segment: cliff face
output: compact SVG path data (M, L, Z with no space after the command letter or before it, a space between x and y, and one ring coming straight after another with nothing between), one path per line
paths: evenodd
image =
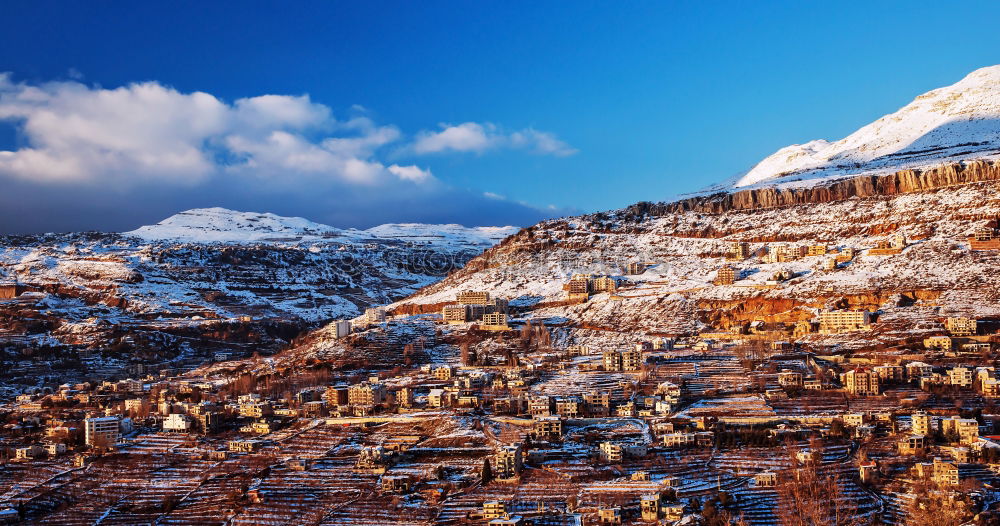
M753 210L803 204L826 203L857 197L889 196L930 191L956 185L1000 181L1000 163L989 161L977 160L963 163L956 163L925 170L906 170L884 175L862 175L845 178L812 187L796 188L783 188L777 187L757 188L690 198L667 204L664 211L669 214L691 211L701 213L721 214L733 210Z

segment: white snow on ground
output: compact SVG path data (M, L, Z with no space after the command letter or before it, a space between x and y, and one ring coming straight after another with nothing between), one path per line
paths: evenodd
M885 116L838 141L815 140L785 147L761 161L734 183L734 188L765 184L815 180L869 172L889 172L938 164L945 161L975 158L995 158L1000 152L1000 65L975 70L956 84L927 92L896 112Z

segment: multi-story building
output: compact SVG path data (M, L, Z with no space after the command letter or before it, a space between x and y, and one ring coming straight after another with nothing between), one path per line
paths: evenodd
M631 349L620 352L621 356L621 371L636 371L641 370L644 362L643 353L643 348L642 344L636 344L636 346Z
M951 418L943 419L941 421L942 432L946 435L957 435L963 444L972 444L979 438L979 425L977 420L973 419L966 419L955 416Z
M351 405L370 406L379 405L385 403L387 393L385 387L382 383L371 383L365 382L350 387L348 394L348 403Z
M485 291L461 291L456 296L456 301L458 304L469 305L481 305L485 306L489 304L490 300L490 294Z
M819 316L820 333L838 333L861 330L868 328L870 321L870 314L866 311L833 310L821 312Z
M828 249L827 245L823 244L819 244L815 245L811 245L807 247L807 256L822 256L827 254Z
M902 366L894 365L880 365L872 368L872 372L878 376L881 383L896 383L904 381L905 377L905 372Z
M731 242L729 249L729 259L734 260L746 260L750 255L749 243L744 242L740 242Z
M600 448L600 452L602 460L612 463L618 463L627 457L638 457L645 456L649 450L646 444L638 442L620 442L606 441L601 443Z
M84 420L85 430L85 443L90 446L95 447L108 447L112 446L117 442L120 435L120 421L118 417L109 416L105 417L98 417L88 418Z
M959 366L949 369L948 372L949 384L951 385L968 388L972 387L974 383L975 374L972 368Z
M730 285L734 283L736 279L736 271L732 267L726 266L721 268L717 271L715 281L714 279L714 284L719 285Z
M931 415L923 411L919 411L911 414L911 430L913 434L925 436L932 436L936 430L934 425L935 421Z
M877 395L881 392L878 376L871 372L856 369L845 373L842 378L844 387L849 393L862 396Z
M503 313L491 313L483 315L482 319L483 325L491 327L507 327L508 325L507 315Z
M498 480L512 480L518 477L523 465L523 450L521 442L516 444L503 446L495 454L494 459L495 467L494 472Z
M969 336L977 333L978 323L976 319L961 317L948 317L945 322L945 326L951 335L956 336Z
M382 307L372 307L366 309L363 319L365 323L370 325L373 324L382 323L386 321L386 310Z
M335 323L335 338L339 339L347 336L352 332L351 323L349 320L337 320Z
M469 308L465 305L447 305L442 308L442 319L447 323L463 323L468 321Z
M952 341L950 337L946 336L931 336L923 340L923 344L925 348L930 350L951 351L952 347Z
M549 440L561 438L563 428L561 419L557 417L541 417L534 420L533 427L533 433L537 438Z

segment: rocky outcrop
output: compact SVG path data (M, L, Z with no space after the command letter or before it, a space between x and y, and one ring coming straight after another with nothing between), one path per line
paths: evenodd
M929 191L956 185L991 182L1000 180L1000 163L989 161L978 160L946 165L924 170L906 170L884 175L861 175L844 178L810 187L793 188L771 187L749 189L688 198L661 206L652 205L652 209L643 210L654 215L669 214L690 211L701 213L719 214L733 210L751 210L814 203L824 203L854 198L896 195Z

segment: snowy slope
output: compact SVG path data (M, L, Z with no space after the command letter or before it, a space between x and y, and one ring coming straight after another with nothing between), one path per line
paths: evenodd
M1000 65L977 69L956 84L927 92L896 112L883 117L840 140L831 143L822 139L783 148L760 162L735 182L734 187L740 188L754 185L805 181L870 172L881 172L920 167L951 161L993 157L1000 153Z
M203 244L216 243L247 244L277 242L284 243L291 242L310 243L333 240L349 243L363 243L375 240L393 240L434 245L460 245L464 247L489 247L519 230L516 226L468 228L457 224L435 225L413 223L380 225L366 230L348 229L344 230L313 222L300 217L284 217L269 213L241 212L217 207L187 210L174 215L154 225L144 226L123 235L141 238L146 241L172 241Z

